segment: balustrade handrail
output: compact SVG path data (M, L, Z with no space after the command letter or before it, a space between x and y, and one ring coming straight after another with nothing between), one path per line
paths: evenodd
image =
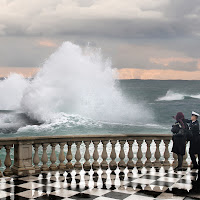
M113 134L109 135L105 134L106 135L101 134L103 135L68 135L40 136L30 136L14 137L10 137L0 138L0 146L12 144L17 144L20 142L30 142L34 144L41 143L63 142L66 141L89 141L100 140L102 141L107 140L113 140L111 139L120 140L138 140L143 139L143 140L147 139L156 140L168 140L172 138L172 134Z

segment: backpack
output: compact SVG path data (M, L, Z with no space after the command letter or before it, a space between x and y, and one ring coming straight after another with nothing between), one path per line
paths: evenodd
M186 138L187 141L190 141L192 138L192 133L189 129L186 123L186 128L182 128L181 124L179 123L175 124L178 125L179 125L179 129L178 133L174 134L178 137L182 137Z

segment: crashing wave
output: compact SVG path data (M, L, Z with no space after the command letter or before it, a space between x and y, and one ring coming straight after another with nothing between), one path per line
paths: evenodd
M20 76L15 74L0 82L0 91L3 96L0 100L0 109L10 109L19 110L29 116L30 118L43 123L48 127L47 124L51 124L51 127L64 124L67 126L75 126L79 123L87 126L87 124L94 126L93 121L101 121L123 123L136 123L144 120L144 115L146 123L151 123L153 116L151 111L146 106L131 99L131 101L126 98L118 86L117 76L116 71L112 67L110 59L104 59L101 53L101 50L88 47L83 48L70 42L64 42L44 63L40 70L36 75L33 80L29 81ZM81 120L76 116L81 116Z
M171 90L168 90L165 96L161 97L160 97L155 101L175 101L184 100L186 98L193 98L200 99L200 94L194 95L181 93L175 92Z

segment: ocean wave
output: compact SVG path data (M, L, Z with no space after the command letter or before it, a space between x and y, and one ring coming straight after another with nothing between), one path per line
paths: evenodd
M101 121L105 121L109 123L135 123L143 121L145 123L151 123L154 118L154 114L149 106L136 100L133 93L131 100L123 93L119 83L116 79L117 75L117 71L113 69L110 59L105 59L102 54L100 49L89 47L82 48L70 42L64 42L43 64L39 71L31 81L27 80L21 76L16 74L11 75L7 79L0 82L0 92L2 96L0 100L0 110L19 110L23 113L30 119L37 121L39 126L34 126L35 123L26 123L26 120L20 118L12 115L8 124L8 119L0 119L0 127L4 123L9 126L12 126L13 121L20 119L20 127L26 127L19 130L29 129L54 130L52 131L74 127L78 127L86 126L93 127L102 125Z
M80 116L81 115L71 114L61 113L57 113L51 119L51 120L44 123L39 126L37 125L28 125L24 127L19 128L18 133L30 131L37 132L41 132L42 130L43 134L45 131L50 132L54 132L61 129L64 130L71 128L80 127L84 128L93 127L93 128L102 126L101 123L95 121L89 118Z
M145 121L151 122L154 116L150 109L144 103L134 100L134 96L130 101L123 93L119 86L119 82L116 80L117 72L112 68L112 64L110 60L103 57L100 49L96 49L89 47L81 48L81 47L70 42L64 42L44 63L42 67L31 82L24 92L21 101L21 109L31 118L43 122L51 120L54 114L62 112L68 114L76 114L90 118L96 121L121 122L132 122L144 120L140 113L142 112L145 116Z
M168 90L166 94L166 95L163 96L158 98L158 99L155 100L158 101L178 101L183 100L187 98L191 98L200 99L200 94L196 94L196 95L181 93L175 92L171 90Z

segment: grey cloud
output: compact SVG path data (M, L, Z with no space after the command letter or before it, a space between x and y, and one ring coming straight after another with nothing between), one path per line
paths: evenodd
M200 7L199 0L187 1L189 0L166 0L166 3L156 6L152 6L145 4L139 7L142 13L140 17L123 16L123 13L117 13L117 16L107 16L89 17L82 18L76 13L70 13L70 10L64 11L65 5L61 4L65 1L57 0L41 1L41 7L29 8L31 12L21 17L19 9L15 20L11 17L7 17L0 12L0 66L9 66L32 67L40 65L56 48L43 47L35 45L35 41L43 38L47 38L52 40L56 40L59 45L62 41L69 40L83 46L90 42L91 46L97 47L101 47L105 57L111 57L113 63L113 67L121 68L125 67L130 68L153 69L166 69L166 66L151 63L149 57L186 57L199 58L200 46L199 48L200 26ZM185 63L176 62L169 64L168 68L180 70L193 71L197 69L197 62ZM99 1L87 0L74 0L79 7L90 7ZM147 17L141 16L146 11L153 11L162 13L160 17ZM45 2L50 4L45 8ZM58 9L61 14L57 15ZM62 5L64 7L59 10Z
M83 18L79 17L78 12L76 17L71 18L70 14L64 12L62 17L56 14L57 7L61 5L62 1L57 0L47 9L44 15L44 9L35 9L32 15L25 18L16 18L16 20L4 18L1 19L1 14L0 17L0 21L4 26L5 35L28 35L32 36L49 35L53 35L58 36L63 34L70 35L70 34L77 35L84 34L89 36L94 35L100 37L112 37L125 39L130 38L163 38L170 37L168 38L177 37L190 36L196 33L200 32L200 22L198 17L194 19L187 16L195 15L200 16L199 10L200 8L197 0L190 1L184 0L168 1L170 2L158 8L152 8L152 11L159 10L164 16L160 18L134 18L136 17L128 18L121 17L121 13L118 13L118 17L104 17L103 15L92 19L91 17ZM89 7L94 4L95 1L87 0L75 0L80 7ZM143 11L151 11L151 9L143 8ZM48 12L50 13L48 18Z
M55 49L53 48L47 48L36 45L36 43L37 39L35 38L13 37L0 37L0 66L15 67L36 67L40 66L43 62Z
M193 61L185 63L176 61L172 62L170 62L168 66L167 67L167 68L177 70L182 69L180 70L187 71L196 71L198 68L197 61Z

